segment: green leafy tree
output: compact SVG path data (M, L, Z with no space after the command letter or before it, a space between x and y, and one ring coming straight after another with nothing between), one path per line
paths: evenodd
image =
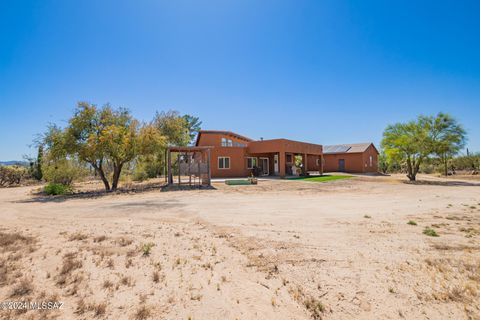
M430 126L432 146L432 151L441 161L443 165L444 174L448 176L448 161L454 156L465 146L466 138L466 132L461 124L458 123L451 115L440 113L434 118L430 118Z
M189 143L193 143L193 142L201 128L202 122L198 119L200 118L196 117L187 114L183 116L183 117L186 123L187 131L188 129L188 134L190 139Z
M381 173L386 174L388 171L389 173L389 160L384 151L383 151L379 154L378 161L378 166Z
M388 158L397 161L401 160L406 162L407 176L410 181L415 181L421 164L431 152L431 144L429 141L428 129L425 128L428 123L428 119L421 116L415 121L411 121L407 123L399 123L387 126L383 135L382 146Z
M43 176L42 168L43 156L43 145L40 144L38 147L37 160L36 158L35 165L35 169L33 173L33 177L37 180L42 180Z
M104 184L106 191L118 189L118 184L123 167L140 155L153 152L163 144L164 139L155 127L150 125L142 126L131 115L128 110L122 108L114 109L108 104L100 108L85 102L80 102L77 107L73 116L69 119L67 127L63 130L55 126L50 127L45 138L45 144L49 146L49 151L52 157L60 159L66 157L77 159L92 166ZM111 167L111 179L109 179L108 168Z
M190 141L190 133L187 120L176 111L171 110L166 112L157 112L153 120L153 124L165 138L167 146L187 146Z
M465 132L461 126L450 116L446 114L440 113L436 116L419 116L417 120L404 123L399 123L387 126L383 135L382 146L387 157L395 161L401 161L405 163L407 172L407 177L412 181L416 181L416 176L419 171L421 164L432 155L439 155L446 159L459 151L464 146L465 140Z
M156 177L162 174L165 167L165 151L168 146L186 146L191 143L200 130L201 122L198 117L196 117L189 115L180 115L180 113L176 111L171 110L166 112L157 112L150 126L158 131L163 138L160 147L156 148L154 153L147 153L139 158L136 164L134 178L137 180L142 180Z

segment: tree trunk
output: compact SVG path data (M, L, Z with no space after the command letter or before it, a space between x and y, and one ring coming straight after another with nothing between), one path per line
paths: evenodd
M448 159L446 155L444 157L444 172L445 176L448 176Z
M416 174L414 174L414 170L412 164L411 158L409 156L407 159L407 176L411 182L416 180Z
M103 183L104 183L105 189L107 192L110 191L110 185L108 179L107 179L103 170L102 164L101 161L98 165L95 163L91 163L95 170L99 175Z
M112 184L112 191L116 191L118 186L118 183L120 176L123 164L118 164L120 165L114 165L114 170Z

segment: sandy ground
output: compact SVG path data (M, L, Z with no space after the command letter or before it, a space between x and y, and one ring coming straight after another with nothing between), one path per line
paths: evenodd
M480 183L475 181L422 177L422 184L406 184L400 176L388 177L362 177L325 183L277 180L262 181L256 186L227 186L218 182L213 190L174 191L162 192L156 189L140 193L71 198L43 197L32 193L33 187L0 189L0 301L62 301L61 310L0 310L1 319L86 319L97 318L120 319L472 319L480 319ZM431 237L422 233L425 227L433 228L440 236ZM406 224L412 219L417 225Z

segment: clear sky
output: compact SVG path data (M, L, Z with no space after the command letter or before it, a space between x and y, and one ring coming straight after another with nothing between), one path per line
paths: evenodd
M423 1L261 0L163 1L157 0L103 1L48 1L0 0L0 160L18 160L25 154L36 154L28 146L36 134L43 131L49 122L64 124L79 100L126 107L140 120L151 120L156 110L172 109L199 116L205 129L231 130L253 138L287 138L325 144L373 141L378 144L386 124L415 118L418 114L451 113L465 126L469 134L469 149L480 152L480 1Z

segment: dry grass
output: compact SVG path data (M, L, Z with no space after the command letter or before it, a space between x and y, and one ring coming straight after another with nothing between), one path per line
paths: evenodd
M478 293L480 290L480 258L470 258L463 257L461 258L445 258L427 259L425 260L428 266L432 269L435 276L436 288L432 294L432 296L435 300L446 301L461 302L467 304L478 299Z
M100 317L104 315L105 315L107 306L106 303L99 303L97 304L93 304L89 306L89 309L93 311L95 317Z
M24 236L19 233L12 233L0 232L0 248L2 252L5 252L21 250L22 247L33 244L35 241L34 237Z
M116 240L116 243L122 247L125 247L131 245L133 242L133 240L129 238L121 237L120 238Z
M104 235L100 235L102 236L98 236L93 239L95 243L99 243L104 241L108 238Z
M325 309L324 305L318 300L312 297L305 299L303 303L305 307L310 313L313 319L318 320L322 319L322 314L324 313Z
M142 304L142 305L138 307L133 316L133 319L138 320L144 320L149 318L150 316L151 318L152 311L150 307L148 307L144 304Z
M9 296L11 298L16 298L23 297L32 293L34 288L32 282L33 281L26 278L22 278L17 284L15 284Z
M59 274L62 275L70 275L74 270L82 268L83 264L81 260L76 259L76 253L69 253L64 255L63 260L62 267Z
M152 274L152 278L153 282L158 283L160 279L160 275L158 271L156 270L154 270Z
M111 290L114 286L114 283L111 281L107 279L105 280L104 281L102 285L103 288L107 290Z
M318 320L322 319L322 316L325 311L325 306L317 299L306 295L303 290L301 286L290 287L289 292L293 299L304 306L309 312L313 320Z
M71 234L68 239L70 241L82 241L88 239L88 235L84 234L80 232L76 232L76 233Z
M132 278L128 276L123 276L120 280L120 284L125 286L129 286L129 287L133 286L133 282L134 283Z
M74 313L79 314L83 314L89 310L88 305L83 298L77 301L77 306L74 312Z

